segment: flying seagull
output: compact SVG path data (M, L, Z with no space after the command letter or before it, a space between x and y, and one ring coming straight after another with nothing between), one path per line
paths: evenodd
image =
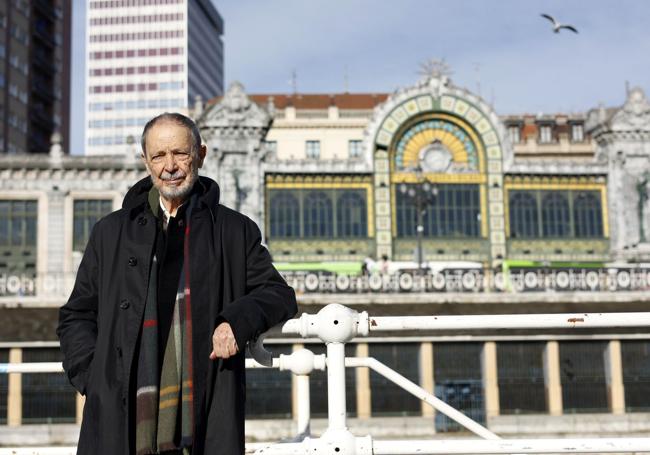
M553 23L553 29L554 33L559 33L560 30L564 28L569 30L572 31L577 34L578 30L574 27L572 25L564 24L559 23L556 19L549 15L545 14L541 14L541 16L547 19Z

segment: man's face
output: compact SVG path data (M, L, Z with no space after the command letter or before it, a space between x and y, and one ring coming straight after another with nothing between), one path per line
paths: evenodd
M153 183L164 200L177 203L185 200L189 195L198 177L198 169L202 166L206 150L202 146L196 154L192 152L192 140L190 131L182 125L173 122L161 121L152 126L147 133L144 161Z

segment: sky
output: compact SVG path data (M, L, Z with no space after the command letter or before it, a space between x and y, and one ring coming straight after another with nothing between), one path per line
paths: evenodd
M650 92L650 9L646 0L402 0L398 2L385 0L212 0L224 19L225 74L226 86L235 80L242 82L248 93L289 93L294 85L300 93L376 92L387 93L418 82L421 63L431 59L444 59L452 70L451 82L479 94L501 114L580 112L600 105L615 106L624 103L626 82ZM74 0L73 23L73 88L72 111L72 154L83 150L84 0ZM558 34L553 33L550 22L541 17L543 12L579 29L578 35L565 30Z

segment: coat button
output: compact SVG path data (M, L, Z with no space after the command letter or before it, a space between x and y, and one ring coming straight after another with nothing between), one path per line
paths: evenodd
M116 347L117 355L121 358L123 356L122 349L121 347Z
M182 219L178 221L178 225L181 229L184 225L184 219L183 221Z
M126 310L124 309L128 309L130 305L130 301L127 299L123 299L120 303L120 308Z
M144 216L140 216L137 221L138 224L142 226L146 225L147 224L147 220Z
M127 400L126 397L122 397L122 404L125 405L127 404Z
M131 256L130 258L129 256L128 262L129 266L136 266L137 264L137 258L133 256Z

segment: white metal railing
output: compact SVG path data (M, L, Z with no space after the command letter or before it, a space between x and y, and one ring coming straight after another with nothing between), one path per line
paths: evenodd
M395 371L373 358L345 358L344 345L355 337L367 337L371 332L428 331L456 329L564 329L642 327L650 327L650 313L600 313L517 315L388 317L369 317L366 312L360 313L337 304L330 304L316 314L306 314L283 325L282 332L307 338L317 337L327 345L327 355L315 355L306 348L275 358L263 348L263 337L250 347L254 359L246 359L246 368L275 368L290 371L297 377L298 406L296 436L292 442L269 444L247 444L247 452L276 455L297 454L367 455L466 454L551 453L587 453L650 452L650 438L527 439L514 439L504 440ZM417 397L483 439L455 440L375 440L370 436L358 437L349 432L346 422L345 367L369 368ZM327 371L328 395L328 427L321 437L310 437L309 375L314 369ZM0 373L62 372L61 364L55 362L32 364L0 364ZM38 454L48 455L74 453L74 448L48 448L0 449L0 454Z

